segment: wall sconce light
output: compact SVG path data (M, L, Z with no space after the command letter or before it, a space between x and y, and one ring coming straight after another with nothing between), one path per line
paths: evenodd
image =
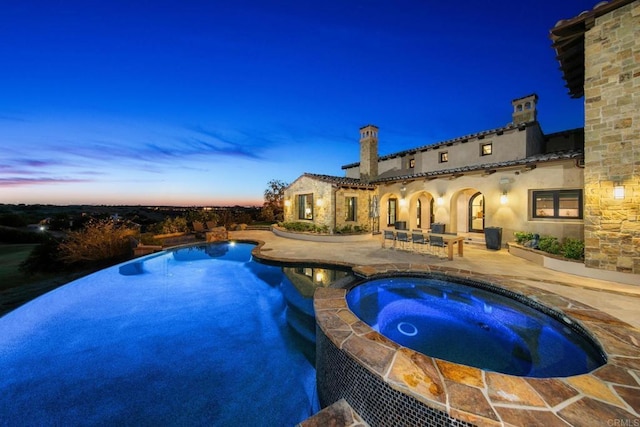
M320 205L321 207L323 203L323 199L322 198L318 198L316 201L316 206L320 207Z
M399 200L400 206L406 206L407 202L405 198L404 197Z
M625 187L620 183L616 183L615 182L613 191L614 199L619 200L621 200L625 198Z
M405 185L403 185L400 189L401 197L404 199L406 195L406 190L407 190Z
M436 201L437 205L443 205L444 201L443 199L443 195L441 195L437 197Z
M285 207L290 207L291 205L291 200L287 199L284 202Z
M504 205L505 204L508 202L508 198L507 193L505 190L502 195L500 197L500 203Z

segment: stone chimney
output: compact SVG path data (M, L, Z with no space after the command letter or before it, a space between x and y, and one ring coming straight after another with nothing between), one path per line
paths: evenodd
M359 168L360 180L367 183L376 178L378 174L378 127L370 124L360 128L360 164Z
M530 122L537 121L537 102L538 98L537 94L532 94L524 97L512 100L512 104L514 109L512 115L512 121L514 125Z

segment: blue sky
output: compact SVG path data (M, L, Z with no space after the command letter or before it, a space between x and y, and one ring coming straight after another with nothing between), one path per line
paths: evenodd
M511 100L534 92L540 96L538 118L546 134L583 125L583 100L568 97L548 35L557 20L572 18L598 2L581 0L493 1L362 0L106 1L22 1L3 2L0 24L0 203L179 205L261 205L268 180L291 182L304 172L342 175L341 165L359 161L358 128L371 122L380 128L380 155L505 125L511 119Z

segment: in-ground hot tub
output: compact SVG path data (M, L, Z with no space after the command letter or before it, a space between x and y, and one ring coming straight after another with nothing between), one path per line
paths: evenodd
M540 425L598 425L607 419L638 419L637 398L640 391L635 374L640 368L638 357L640 337L637 329L607 314L572 299L514 280L441 266L380 264L353 267L357 279L317 290L313 298L317 322L316 368L319 400L323 408L343 398L370 425L488 426L507 425L519 426ZM606 363L584 374L540 378L511 375L445 360L414 350L386 337L358 317L348 303L348 295L359 285L389 278L415 281L417 277L446 281L481 289L513 299L550 316L559 322L561 331L566 328L590 342ZM396 322L395 330L402 335L418 336L422 325ZM514 348L530 341L522 330L527 324L517 324ZM467 311L475 305L485 310L485 304L471 303L476 296L466 298ZM370 307L383 308L383 297L368 301ZM496 316L496 306L488 305L486 314ZM461 340L457 333L448 333L448 341ZM477 348L467 345L466 352L477 352ZM452 301L461 296L450 293L447 298ZM485 322L480 328L491 328L492 324ZM544 350L541 341L533 349ZM565 350L559 347L550 350L558 353ZM538 352L527 349L534 357Z
M375 330L398 344L432 357L482 369L511 375L542 378L563 377L587 373L606 363L606 356L596 341L579 325L560 313L512 292L484 283L467 280L453 281L422 277L394 277L368 281L352 289L347 295L348 306L356 315Z

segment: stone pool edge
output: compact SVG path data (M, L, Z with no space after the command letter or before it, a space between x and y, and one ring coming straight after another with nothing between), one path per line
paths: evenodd
M486 371L433 358L398 345L379 334L357 318L348 308L345 289L318 288L314 297L317 326L335 346L394 389L407 395L427 406L462 421L482 426L521 425L579 425L609 421L640 420L640 330L601 311L557 294L510 280L453 268L423 264L388 264L353 267L354 272L365 279L382 275L414 273L436 273L468 279L483 280L521 294L553 309L563 312L584 326L601 344L608 358L608 363L590 373L571 377L543 379L520 377Z

